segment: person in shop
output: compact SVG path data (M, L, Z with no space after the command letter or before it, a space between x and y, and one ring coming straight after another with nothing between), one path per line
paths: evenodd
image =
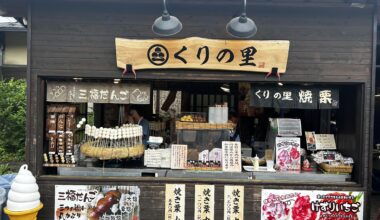
M130 108L130 116L134 123L139 125L142 126L143 130L143 138L142 136L143 143L145 146L146 149L148 145L147 141L148 142L150 134L149 127L149 121L143 117L143 114L141 109L136 106Z
M240 141L240 127L239 118L236 112L230 112L229 115L229 121L235 125L235 126L234 130L231 131L230 136L230 141Z

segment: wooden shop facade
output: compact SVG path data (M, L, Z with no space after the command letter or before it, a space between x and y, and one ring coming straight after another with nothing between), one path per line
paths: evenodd
M326 192L325 197L336 195L351 197L349 215L364 216L352 219L369 219L370 169L371 165L374 89L374 60L377 23L375 1L339 0L311 1L295 0L248 0L247 14L257 25L257 34L251 39L237 39L227 34L226 25L230 19L241 14L241 3L230 0L209 1L193 0L168 0L168 11L182 21L183 30L174 36L162 37L152 32L152 22L163 13L161 1L145 0L38 0L24 1L18 0L3 4L10 15L23 11L27 14L28 36L28 62L27 161L39 184L44 208L40 211L38 219L69 219L71 202L75 200L81 204L89 202L82 210L74 209L76 214L85 211L89 216L91 201L67 195L84 189L105 192L111 187L136 198L133 203L124 202L131 210L124 211L122 201L113 212L98 209L94 202L96 219L139 219L146 220L169 219L270 219L270 216L285 214L268 211L274 200L292 210L293 220L297 214L292 207L307 191L317 193L306 197L311 201ZM197 217L198 204L206 205L198 198L207 198L198 191L211 186L211 203L206 206L213 210ZM145 129L140 119L131 125L136 113L149 121L150 139L145 141ZM276 169L261 172L255 168L256 154L260 159L260 170L274 160ZM313 209L310 219L323 219L321 208L312 203ZM293 137L285 132L286 123L296 132ZM295 141L290 149L279 151L290 141ZM129 214L118 218L109 218L119 212ZM271 201L270 197L277 193L278 198ZM237 162L227 165L228 158ZM123 151L125 145L132 145L127 151ZM342 170L333 167L338 162ZM156 142L155 149L147 149ZM168 154L172 159L167 165ZM287 141L280 143L284 136Z

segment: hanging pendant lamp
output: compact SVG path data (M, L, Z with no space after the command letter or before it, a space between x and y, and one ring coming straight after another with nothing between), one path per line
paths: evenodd
M242 38L247 38L251 37L255 35L257 31L257 27L254 21L246 16L246 0L244 0L243 11L240 17L236 17L234 18L227 24L226 29L229 34L235 37Z
M168 12L166 5L166 0L163 0L163 12L162 16L157 18L154 22L152 26L152 31L156 34L162 36L169 36L174 35L178 33L182 30L182 24L177 17L173 16L171 16Z

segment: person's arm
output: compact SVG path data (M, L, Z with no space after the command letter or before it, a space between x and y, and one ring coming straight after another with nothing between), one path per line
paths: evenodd
M148 120L144 120L143 127L143 133L144 137L146 137L148 139L150 135L149 125L149 121Z

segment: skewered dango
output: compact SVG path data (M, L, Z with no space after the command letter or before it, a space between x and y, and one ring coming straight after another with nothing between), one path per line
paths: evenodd
M92 157L98 158L102 160L113 159L117 159L142 156L144 151L144 146L142 141L143 131L142 126L138 125L127 124L120 127L111 128L107 128L91 126L87 124L85 127L85 135L84 142L81 147L81 152L86 155Z

